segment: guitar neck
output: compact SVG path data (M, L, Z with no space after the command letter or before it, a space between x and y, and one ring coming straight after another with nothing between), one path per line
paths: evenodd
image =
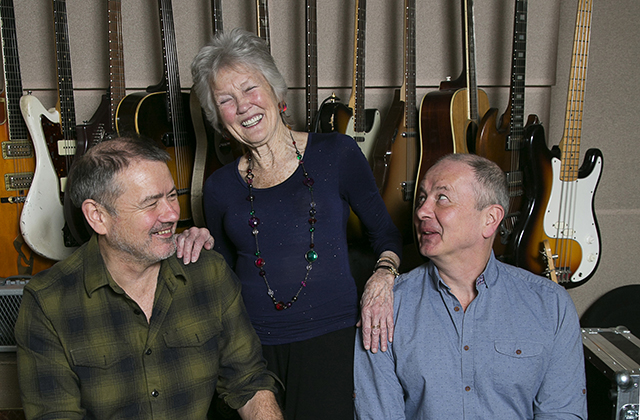
M417 136L416 79L416 29L415 0L405 0L404 48L405 59L404 60L404 88L401 92L401 98L404 103L404 123L406 131L407 159L406 172L407 180L411 180L415 178L415 169L418 163Z
M465 56L467 84L468 106L468 120L472 121L479 122L478 101L476 67L475 40L475 34L474 11L473 0L463 0L463 13L465 32Z
M66 8L66 0L53 0L53 6L55 37L57 64L58 92L61 131L65 140L76 140L76 122L70 52Z
M366 124L364 112L365 68L365 53L366 5L366 0L356 0L355 21L353 72L352 85L353 87L348 106L353 110L354 126L355 133L364 133Z
M214 36L215 35L222 32L223 30L222 15L222 11L221 0L211 0L212 22L212 27Z
M174 142L179 145L183 145L186 141L186 130L185 126L182 96L178 63L172 6L170 0L159 0L162 37L163 56L164 68L164 75L166 82L167 106L167 120L171 123L173 128Z
M16 140L20 139L25 140L28 138L28 131L20 110L19 103L23 91L22 87L20 66L17 41L13 0L3 0L0 9L2 24L2 51L4 58L4 77L6 92L6 108L8 113L9 131L9 139Z
M575 28L572 58L565 119L564 134L560 144L562 164L560 178L564 181L573 181L577 179L580 159L580 148L582 121L582 116L587 75L587 70L591 24L591 13L593 0L579 0L576 24Z
M115 132L114 124L116 112L119 103L126 95L125 84L122 27L121 0L108 0L107 4L108 10L108 39L109 61L109 99L110 117L109 122L112 126L108 128L107 132Z
M516 0L515 9L513 38L511 82L510 95L510 133L507 139L507 150L517 151L521 149L524 136L524 109L525 87L527 19L527 0Z
M258 36L264 40L270 49L270 35L269 28L268 5L267 0L256 0L257 10L257 32Z
M315 120L318 106L318 94L317 51L317 4L316 0L307 0L306 5L306 44L307 48L306 61L306 82L307 118L307 131L314 131L313 125Z

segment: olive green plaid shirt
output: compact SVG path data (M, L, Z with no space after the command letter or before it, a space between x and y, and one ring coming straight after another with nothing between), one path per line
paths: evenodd
M149 323L137 304L112 280L104 265L95 236L69 258L33 278L25 288L15 329L20 387L25 413L28 419L78 418L107 419L205 419L215 388L231 407L240 408L260 389L276 390L274 377L266 369L259 340L251 325L242 300L239 282L222 257L214 251L203 251L199 261L185 266L174 257L162 262L152 315Z

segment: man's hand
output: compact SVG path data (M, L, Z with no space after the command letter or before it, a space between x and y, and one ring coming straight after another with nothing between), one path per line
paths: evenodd
M202 248L209 250L213 248L214 244L214 239L206 228L191 227L176 236L177 251L176 254L178 258L182 258L185 265L198 260Z
M284 418L273 393L267 390L261 390L256 393L245 405L237 410L240 417L244 420L283 420Z

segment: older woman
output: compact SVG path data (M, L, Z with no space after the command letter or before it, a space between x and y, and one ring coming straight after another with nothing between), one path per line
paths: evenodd
M204 185L204 204L207 224L216 241L215 247L234 269L242 283L243 297L253 325L261 340L268 367L282 379L286 390L280 400L288 419L344 419L353 417L353 348L358 311L357 288L349 266L346 229L351 207L366 227L372 247L380 257L366 286L362 299L362 323L366 339L374 352L379 345L384 350L392 332L392 287L400 261L401 237L386 210L365 157L352 138L339 133L319 134L292 131L283 119L287 86L263 40L246 31L235 29L218 36L198 53L191 66L195 87L208 118L215 128L234 138L244 146L246 153L234 162L214 172Z

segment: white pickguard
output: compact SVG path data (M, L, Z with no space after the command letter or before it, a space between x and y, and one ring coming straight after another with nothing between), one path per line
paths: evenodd
M376 110L372 127L370 131L359 133L354 130L355 118L351 117L347 125L345 134L357 139L355 137L364 138L364 141L356 141L361 150L367 159L368 162L372 162L374 144L378 134L381 124L381 119L379 111Z
M37 98L31 95L23 95L20 100L20 106L22 114L32 139L35 153L36 166L31 186L27 195L20 219L20 228L25 241L33 251L47 258L54 260L62 260L71 255L76 247L65 247L63 232L64 222L64 209L60 199L61 184L65 181L58 178L47 145L41 121L41 115L54 123L60 123L60 114L54 109L49 111L44 108ZM64 141L58 145L64 149L75 149L68 141Z
M600 246L599 235L593 213L593 199L595 191L602 169L602 158L599 156L592 171L586 178L580 178L575 181L567 182L560 180L561 160L553 157L551 161L553 176L552 188L543 223L545 235L553 239L569 239L578 242L582 250L582 257L579 267L571 277L571 282L578 282L589 276L595 269L600 257ZM561 268L562 262L556 262L556 268Z

